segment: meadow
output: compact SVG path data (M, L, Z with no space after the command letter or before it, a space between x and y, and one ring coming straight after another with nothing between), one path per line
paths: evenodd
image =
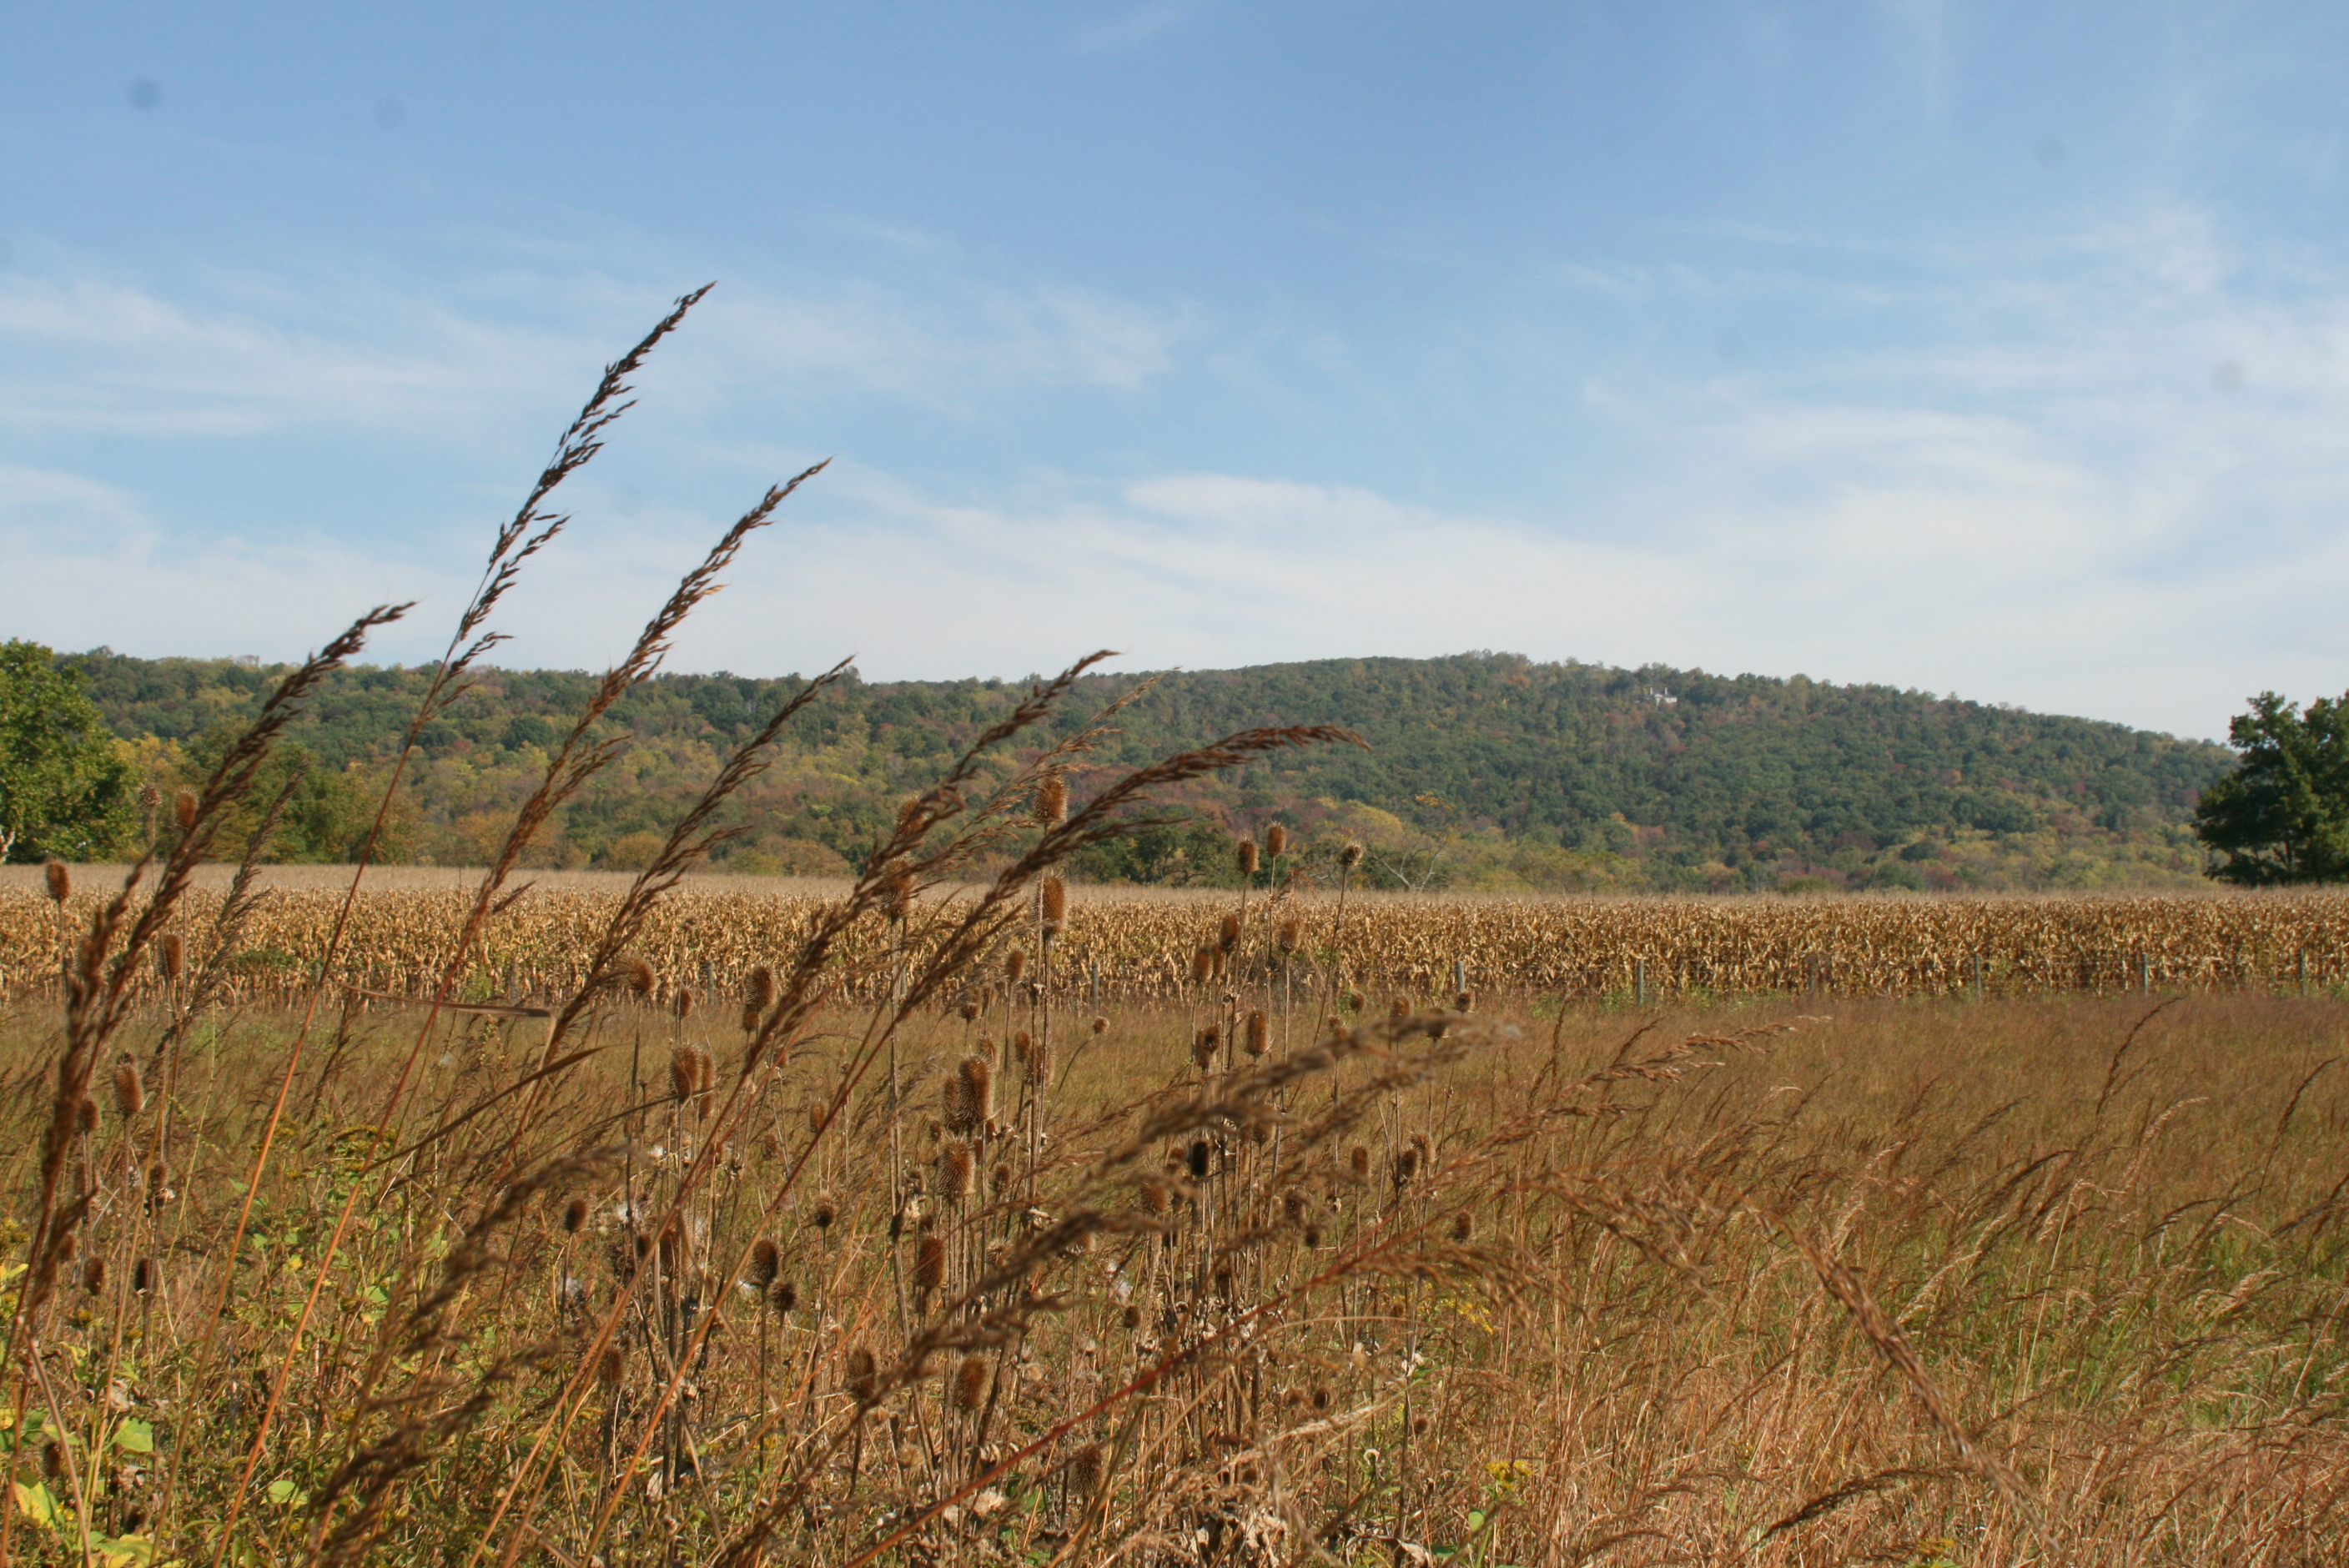
M1096 766L1122 703L1047 732L1099 655L1030 689L874 832L853 879L814 888L703 879L732 799L846 666L801 686L728 756L626 878L583 882L523 870L533 842L626 748L605 720L808 470L746 511L589 691L475 872L289 872L262 863L301 781L265 771L290 723L404 606L376 609L276 685L199 784L144 796L129 872L49 863L0 882L0 1307L6 1320L0 1561L91 1564L817 1564L2319 1563L2338 1560L2345 1491L2343 897L2084 899L1412 900L1366 897L1357 841L1304 858L1278 825L1227 846L1239 891L1144 899L1067 880L1191 781L1360 738L1330 726L1254 727L1135 767ZM564 524L546 500L609 436L634 370L698 294L611 368L510 524L424 687L360 855L374 846L419 735L465 696L502 594Z

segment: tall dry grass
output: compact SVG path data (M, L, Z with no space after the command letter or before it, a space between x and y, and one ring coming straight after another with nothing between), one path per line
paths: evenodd
M1130 928L1164 978L1096 1009L1087 916L1056 869L1173 783L1342 731L1247 731L1068 799L1063 782L1114 711L981 792L982 758L1030 734L1091 661L1046 684L944 779L911 797L855 882L741 940L747 907L679 898L727 793L756 772L788 712L728 762L645 873L554 923L515 870L533 831L614 755L597 723L790 491L762 496L660 608L555 753L493 867L432 905L347 889L305 913L308 948L273 947L288 907L246 863L217 894L194 891L212 833L316 681L398 609L376 612L290 678L212 781L159 812L156 852L116 890L75 889L62 867L34 895L35 948L55 983L19 991L2 1027L8 1202L5 1558L83 1563L1137 1562L2323 1562L2342 1532L2341 1357L2339 1002L2240 992L2168 1000L1766 1003L1654 1017L1530 984L1506 1004L1450 991L1433 946L1382 968L1359 893L1246 895ZM545 506L626 409L626 378L697 294L609 373L492 554L418 720L459 696L497 600L562 523ZM291 960L295 984L256 984L261 954ZM540 944L526 985L498 958Z

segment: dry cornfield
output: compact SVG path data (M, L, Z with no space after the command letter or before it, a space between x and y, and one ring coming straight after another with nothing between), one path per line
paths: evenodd
M1077 1000L1176 999L1191 992L1193 954L1215 944L1226 969L1314 990L1331 981L1428 1002L1460 989L1564 997L1783 995L1906 995L2333 987L2349 949L2349 894L2323 891L2145 896L1754 898L1448 898L1350 892L1341 915L1337 891L1256 892L1244 912L1234 896L1144 894L1079 888L1056 944L1056 985ZM667 991L736 987L756 966L781 965L846 889L731 892L725 878L704 878L667 898L647 921L636 946ZM520 1001L564 995L575 986L625 887L533 890L480 937L463 986L471 999ZM409 995L429 983L466 916L471 896L462 886L365 892L353 910L327 982ZM317 979L343 896L309 880L274 891L245 920L245 951L227 994L258 1002L299 995ZM55 988L62 916L29 881L0 887L0 998ZM878 913L844 934L839 948L854 987L886 986L901 937ZM217 911L222 890L198 888L182 900L181 919L201 931ZM1235 946L1222 947L1221 919L1239 912L1246 923ZM88 894L70 917L84 920L96 900Z
M684 582L598 688L490 867L450 891L274 891L250 859L217 887L198 872L247 797L287 719L395 609L375 611L285 680L202 789L152 803L152 854L126 877L55 867L8 897L0 1067L6 1338L0 1562L131 1564L1072 1563L2312 1564L2337 1561L2349 1489L2344 1001L2333 993L2343 905L2330 897L1992 903L1418 903L1268 889L1211 901L1088 897L1059 873L1170 787L1343 731L1253 729L1123 775L1075 801L1065 780L1114 710L1053 747L1018 751L1092 660L1041 686L943 779L912 795L853 883L794 901L687 887L722 803L760 769L793 707L730 759L647 870L615 891L533 889L516 870L534 833L617 754L596 727L786 494L771 490ZM562 526L542 505L625 409L626 377L698 296L689 296L602 385L494 550L415 723L457 699L513 573Z

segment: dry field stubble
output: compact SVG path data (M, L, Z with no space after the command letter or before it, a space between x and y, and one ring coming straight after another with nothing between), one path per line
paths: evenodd
M1785 1002L1654 1017L1591 1006L1393 1022L1317 1059L1299 1016L1250 1057L1247 997L1058 1018L1049 1063L1030 1003L931 1012L902 1031L895 1071L841 1092L865 1013L827 1009L761 1088L673 1227L647 1234L689 1169L743 1046L739 998L613 1006L541 1121L578 1155L520 1198L494 1182L543 1020L475 1015L439 1027L400 1148L367 1167L367 1121L410 1046L415 1008L352 1013L328 1049L285 1078L286 1016L218 1012L186 1032L169 1091L109 1095L75 1157L96 1202L46 1350L54 1418L17 1472L56 1529L20 1516L16 1551L69 1561L78 1524L183 1559L300 1560L369 1480L351 1413L367 1384L398 1381L436 1416L469 1409L383 1509L368 1553L384 1561L698 1562L755 1546L786 1561L1387 1561L1422 1550L1474 1563L2322 1563L2343 1539L2340 1202L2348 1007L2290 997L1842 1003L1826 1018ZM9 1019L10 1148L35 1145L43 1023ZM373 1183L298 1354L288 1354L325 1233L352 1183ZM288 1110L233 1252L251 1155L283 1084ZM230 1543L218 1534L241 1480L252 1494ZM260 1411L276 1398L272 1433L243 1479Z

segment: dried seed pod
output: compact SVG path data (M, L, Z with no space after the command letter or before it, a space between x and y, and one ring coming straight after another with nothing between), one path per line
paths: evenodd
M94 1100L85 1095L78 1103L76 1109L76 1121L77 1130L84 1134L95 1132L98 1120L98 1106Z
M1423 1130L1413 1133L1409 1141L1416 1154L1423 1169L1433 1170L1434 1161L1434 1146L1429 1134Z
M1195 1140L1189 1145L1186 1161L1188 1171L1194 1180L1204 1180L1209 1174L1213 1147L1204 1139Z
M1040 780L1034 794L1032 818L1035 825L1048 829L1060 826L1066 819L1068 794L1065 779L1060 774L1050 774Z
M1420 1153L1416 1148L1406 1147L1396 1153L1392 1161L1392 1180L1397 1188L1406 1185L1417 1175L1420 1163Z
M848 1390L860 1403L870 1404L878 1397L877 1366L873 1352L862 1344L849 1347L844 1356L844 1368Z
M1288 1223L1300 1225L1308 1212L1308 1201L1302 1193L1292 1191L1283 1194L1282 1200L1283 1212Z
M1067 909L1068 892L1064 880L1057 874L1049 874L1042 879L1040 901L1042 918L1047 925L1057 927L1064 922Z
M640 999L649 997L656 987L656 975L650 965L643 958L631 956L623 960L621 964L622 975L626 985Z
M691 1047L680 1047L672 1051L669 1066L673 1099L682 1101L698 1092L699 1085L698 1068L693 1059L694 1053Z
M956 1130L969 1130L988 1125L993 1119L992 1064L988 1055L975 1053L961 1059L957 1075L961 1086L963 1102L968 1114L967 1125Z
M1367 1146L1356 1145L1350 1150L1348 1158L1350 1170L1353 1180L1359 1182L1368 1181L1371 1161L1371 1153Z
M1260 862L1260 852L1257 844L1252 841L1242 839L1237 845L1237 869L1244 877L1253 877L1258 872Z
M1237 913L1226 913L1220 919L1216 946L1219 954L1228 954L1236 948L1241 936L1241 922Z
M916 1291L926 1293L939 1290L944 1284L946 1269L946 1246L943 1239L934 1234L922 1237L917 1245L912 1278Z
M754 1243L746 1277L755 1290L764 1291L774 1282L780 1270L780 1249L771 1238L761 1237Z
M1244 1048L1250 1057L1262 1057L1268 1048L1268 1023L1266 1014L1260 1010L1250 1012L1247 1019Z
M132 1274L131 1286L134 1295L146 1295L155 1287L158 1278L158 1269L153 1260L142 1257L134 1264Z
M910 869L901 865L892 868L884 877L880 891L880 906L885 919L893 923L902 923L907 917L916 892L916 878Z
M107 1270L106 1260L103 1255L93 1255L84 1267L82 1278L83 1288L89 1294L98 1295L104 1290Z
M979 1004L975 1000L965 1000L959 1004L957 1011L965 1023L976 1020L980 1011Z
M769 965L761 965L754 967L750 975L745 1000L746 1006L761 1014L773 1004L776 993L774 975Z
M762 1020L762 1010L753 1004L747 1003L743 1006L740 1021L740 1029L747 1036L756 1034Z
M1095 1037L1105 1034L1109 1022L1106 1016L1097 1016L1092 1020L1091 1032Z
M1474 1228L1473 1215L1468 1211L1463 1210L1454 1216L1450 1233L1452 1241L1457 1243L1464 1243L1471 1240Z
M675 1014L680 1022L691 1018L696 1004L695 995L689 988L680 987L676 994L674 1000Z
M159 939L159 957L166 983L176 983L182 974L184 951L182 939L177 932L167 932Z
M1365 999L1363 995L1359 989L1350 993L1344 1001L1348 1011L1359 1014L1365 1008Z
M183 788L177 791L174 800L174 820L182 833L191 830L194 825L199 807L199 799L192 789Z
M1265 854L1269 858L1277 860L1287 851L1288 834L1285 826L1276 823L1267 827L1264 837Z
M999 1194L1009 1190L1012 1183L1012 1172L1009 1163L998 1162L990 1172L991 1189Z
M1144 1178L1140 1184L1142 1195L1146 1206L1154 1215L1164 1216L1171 1211L1173 1194L1171 1187L1164 1181L1153 1178Z
M1399 1019L1409 1016L1412 1011L1410 1000L1405 996L1398 995L1390 999L1390 1016Z
M608 1346L598 1359L597 1375L600 1382L607 1387L615 1387L620 1383L625 1372L626 1364L623 1351L618 1346Z
M973 1355L963 1359L953 1375L951 1389L952 1403L957 1411L967 1414L977 1412L986 1399L992 1379L990 1366L984 1357Z
M1013 985L1019 984L1026 971L1028 957L1024 950L1014 948L1006 955L1003 967L1007 983Z
M939 1196L951 1201L960 1201L972 1196L975 1181L975 1161L969 1144L957 1140L947 1143L941 1152L938 1163Z
M1209 1026L1197 1032L1193 1044L1192 1058L1195 1067L1204 1069L1211 1067L1219 1047L1219 1036L1216 1026Z
M795 1285L790 1280L777 1280L768 1295L775 1314L780 1317L787 1317L796 1307L798 1299Z
M1215 952L1211 946L1202 945L1194 950L1191 966L1191 978L1195 984L1204 985L1213 977L1215 966Z
M119 1062L112 1075L113 1099L119 1115L125 1119L136 1117L144 1107L144 1087L140 1069L134 1060L125 1055Z
M576 1233L583 1228L589 1213L589 1203L585 1197L574 1197L566 1205L562 1217L563 1229L567 1233Z
M71 880L68 869L61 861L51 859L46 862L44 869L47 892L55 903L62 905L71 895Z
M1284 918L1278 926L1275 940L1276 946L1283 954L1293 954L1303 946L1303 923L1300 916L1292 914Z
M1454 999L1454 1010L1464 1013L1472 1012L1475 1003L1475 995L1473 992L1464 990L1458 993Z
M1123 1308L1120 1315L1122 1326L1129 1330L1137 1329L1142 1326L1143 1315L1140 1305L1129 1305Z
M811 1212L810 1221L820 1231L827 1231L836 1220L837 1211L834 1202L827 1198L820 1198Z
M1350 841L1340 851L1339 861L1341 867L1349 872L1360 865L1365 854L1364 846L1358 841Z
M1068 1464L1068 1485L1071 1491L1081 1497L1090 1497L1099 1489L1102 1462L1102 1451L1099 1444L1089 1443L1079 1449L1071 1458Z

